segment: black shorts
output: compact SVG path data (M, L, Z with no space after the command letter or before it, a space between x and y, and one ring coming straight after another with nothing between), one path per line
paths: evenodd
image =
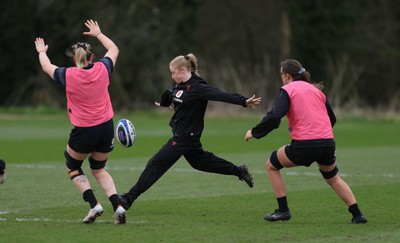
M289 145L285 146L285 154L291 161L297 165L304 166L310 166L313 162L317 162L318 164L325 165L332 165L336 160L336 151L335 153L336 148L334 146L330 147L324 147L302 148L295 148Z
M110 120L102 124L91 127L74 127L71 131L68 143L69 147L75 151L79 153L90 153L96 151L96 152L107 153L113 151L114 139L114 126L113 119Z

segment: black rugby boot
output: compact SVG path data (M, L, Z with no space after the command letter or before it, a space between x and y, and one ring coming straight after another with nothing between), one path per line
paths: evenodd
M284 221L289 220L291 219L291 215L290 210L288 210L284 212L279 211L279 209L277 209L271 214L266 214L264 215L264 219L268 221L273 222L281 220Z
M243 164L244 165L238 166L238 167L240 171L239 179L243 181L244 180L248 185L251 189L254 185L254 183L252 175L249 173L247 165Z
M354 217L352 218L351 221L352 224L358 224L367 223L368 221L366 217L362 214L358 215L360 216Z

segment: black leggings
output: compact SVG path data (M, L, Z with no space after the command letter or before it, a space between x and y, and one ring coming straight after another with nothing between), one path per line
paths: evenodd
M239 176L239 170L237 166L230 162L217 156L212 153L203 150L200 141L184 141L171 138L148 162L135 185L130 189L127 195L130 201L136 200L141 194L147 190L183 155L193 168L200 171L228 175L234 175Z

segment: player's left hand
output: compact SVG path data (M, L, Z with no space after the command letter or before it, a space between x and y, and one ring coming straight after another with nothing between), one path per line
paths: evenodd
M259 105L261 103L262 99L261 97L255 97L255 95L253 95L253 96L246 100L246 106L249 107L255 108L255 105Z

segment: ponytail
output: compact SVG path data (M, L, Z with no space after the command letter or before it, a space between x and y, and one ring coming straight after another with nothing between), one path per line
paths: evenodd
M174 58L170 63L170 65L172 65L178 68L184 67L188 69L192 73L196 73L194 74L199 75L198 72L198 68L197 59L194 54L190 53L186 55L181 55Z
M78 43L71 46L71 48L67 49L65 53L69 57L73 57L75 63L78 68L83 68L89 65L92 61L93 57L93 53L90 44L79 42Z
M319 89L322 90L324 86L322 82L316 83L312 82L310 73L301 65L301 63L296 60L292 59L286 59L286 60L280 63L281 69L282 67L282 72L291 75L291 76L294 81L297 80L302 80L312 84Z

